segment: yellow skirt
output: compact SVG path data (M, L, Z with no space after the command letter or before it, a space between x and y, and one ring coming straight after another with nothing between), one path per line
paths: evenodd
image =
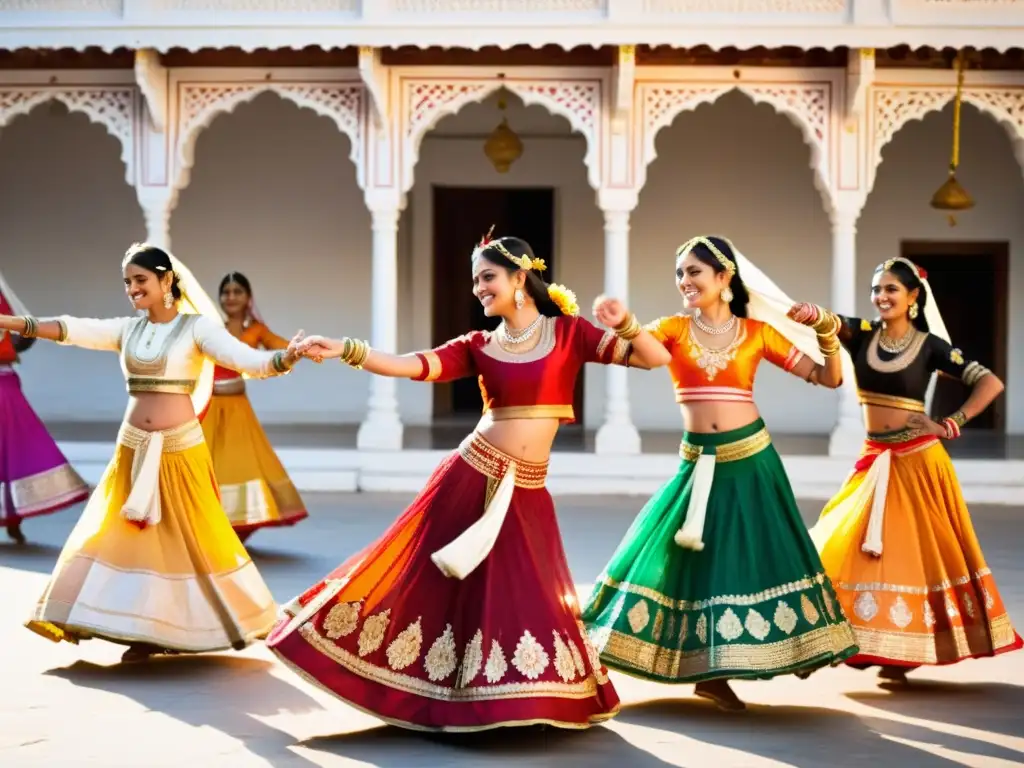
M229 520L237 532L246 533L263 527L292 525L308 516L302 500L273 449L255 414L243 389L240 394L215 394L202 421L203 432L212 457L213 465L220 489L222 503ZM229 380L242 385L242 380Z
M843 608L855 630L860 653L846 662L854 666L879 665L911 666L951 664L963 659L990 656L1021 647L978 541L949 456L937 438L891 433L867 440L857 466L837 495L827 504L811 533Z
M148 643L169 651L201 652L243 647L265 636L274 623L276 608L272 595L226 518L218 498L210 457L197 420L163 432L163 451L158 458L158 475L159 521L141 528L121 514L133 488L133 460L153 434L123 424L116 452L64 548L50 581L26 626L53 641L98 638L120 643Z

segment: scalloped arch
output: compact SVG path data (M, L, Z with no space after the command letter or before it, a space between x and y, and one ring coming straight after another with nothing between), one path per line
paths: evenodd
M136 104L133 86L124 87L51 89L11 88L0 88L0 129L19 116L27 116L32 110L51 101L61 102L70 112L82 113L92 122L103 126L109 135L117 140L121 148L120 159L125 168L125 182L131 186L135 186L134 141L134 131Z
M773 92L781 88L799 88L801 84L703 84L698 82L693 84L675 83L658 84L648 83L642 100L643 119L646 125L640 149L642 159L638 186L642 188L646 182L647 169L657 156L656 139L661 130L671 125L682 113L695 110L703 104L713 104L726 94L737 90L755 104L766 104L785 117L797 128L810 153L809 167L812 171L814 185L821 196L824 208L830 215L835 208L829 160L829 143L827 113L818 124L807 111L795 108L790 99ZM651 96L650 87L663 91L656 98L664 98L666 89L675 100L668 104L655 106ZM828 86L815 84L813 90L821 91L823 97L828 97ZM813 91L805 86L803 90L809 93ZM827 111L827 101L823 106Z
M912 122L922 121L930 115L941 110L954 99L954 93L948 88L906 88L902 89L878 89L872 101L875 110L873 116L876 126L873 136L874 143L870 158L870 169L867 192L871 192L875 184L879 168L884 160L883 150L905 126ZM964 89L963 100L994 120L1006 130L1010 138L1018 164L1024 169L1024 106L1024 95L1019 91L1001 91L997 89ZM887 95L902 95L904 103L911 108L898 109L890 120L877 126L882 108L878 103ZM999 95L1011 94L1017 102L1015 109L1001 102Z
M320 116L332 120L341 132L349 138L351 147L349 157L356 167L356 179L360 189L364 188L365 170L363 166L364 150L364 86L360 83L346 83L334 85L288 84L268 82L256 84L196 84L183 88L179 103L180 125L175 156L175 168L172 178L172 186L179 192L189 185L191 171L195 161L195 147L200 134L220 115L233 112L240 105L252 101L262 94L270 92L302 109L308 109ZM196 105L190 104L190 99L195 99Z
M583 136L587 145L584 161L588 174L588 181L595 190L600 188L601 183L599 126L602 92L602 83L597 80L512 81L495 78L483 80L462 80L412 79L403 81L402 95L410 116L406 124L403 149L401 188L404 194L412 188L423 137L445 117L456 114L468 104L481 102L502 87L518 96L526 106L539 105L545 107L550 113L567 119L572 129ZM428 84L448 90L428 108L417 112L413 107L413 88L418 84ZM562 97L571 91L574 103L581 105L579 109L573 109Z

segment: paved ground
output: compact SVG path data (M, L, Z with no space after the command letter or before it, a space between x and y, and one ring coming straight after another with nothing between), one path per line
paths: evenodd
M918 673L910 690L895 693L878 687L872 673L842 669L825 671L804 682L791 678L735 686L752 707L745 714L727 715L692 697L690 687L669 688L612 674L625 706L616 721L588 731L506 730L466 737L429 737L382 725L302 683L257 646L244 653L165 659L146 666L118 666L120 648L97 641L79 647L51 644L22 628L21 620L39 593L77 510L26 524L26 532L37 544L21 548L0 544L0 765L6 768L102 766L108 768L295 766L610 766L632 768L676 766L833 768L873 762L877 766L1024 766L1024 652ZM311 495L312 519L293 529L256 534L251 551L279 600L288 599L380 532L410 497L379 495ZM562 499L558 504L570 562L581 590L591 584L637 508L638 499ZM974 517L991 565L1019 626L1024 623L1024 530L1020 508L974 508ZM807 504L804 512L810 520L815 505Z

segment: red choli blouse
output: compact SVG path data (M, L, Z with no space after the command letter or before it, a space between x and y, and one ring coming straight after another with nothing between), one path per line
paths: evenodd
M12 335L6 331L0 330L0 364L10 364L18 361L18 356L13 343Z
M791 371L804 356L794 345L771 326L753 319L738 319L739 327L733 342L720 351L703 347L692 333L690 318L682 314L660 318L644 328L671 353L672 357L668 367L678 403L709 401L753 402L753 389L758 365L763 358L786 371Z
M484 409L495 420L523 418L557 418L564 423L575 421L573 405L576 378L584 363L627 365L631 345L610 331L603 331L577 315L542 319L538 344L527 353L513 354L502 349L494 333L483 331L473 331L432 350L415 353L422 365L422 372L413 380L444 382L475 376L479 379Z

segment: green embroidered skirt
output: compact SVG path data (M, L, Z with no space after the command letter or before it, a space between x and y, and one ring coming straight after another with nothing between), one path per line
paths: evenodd
M592 639L607 667L660 682L691 683L724 678L765 679L788 673L805 673L840 662L857 652L853 630L844 616L799 513L787 476L761 419L747 426L725 433L684 433L679 473L650 499L631 527L598 581L582 615ZM674 539L686 518L695 479L698 455L716 455L704 522L702 551L682 548Z

